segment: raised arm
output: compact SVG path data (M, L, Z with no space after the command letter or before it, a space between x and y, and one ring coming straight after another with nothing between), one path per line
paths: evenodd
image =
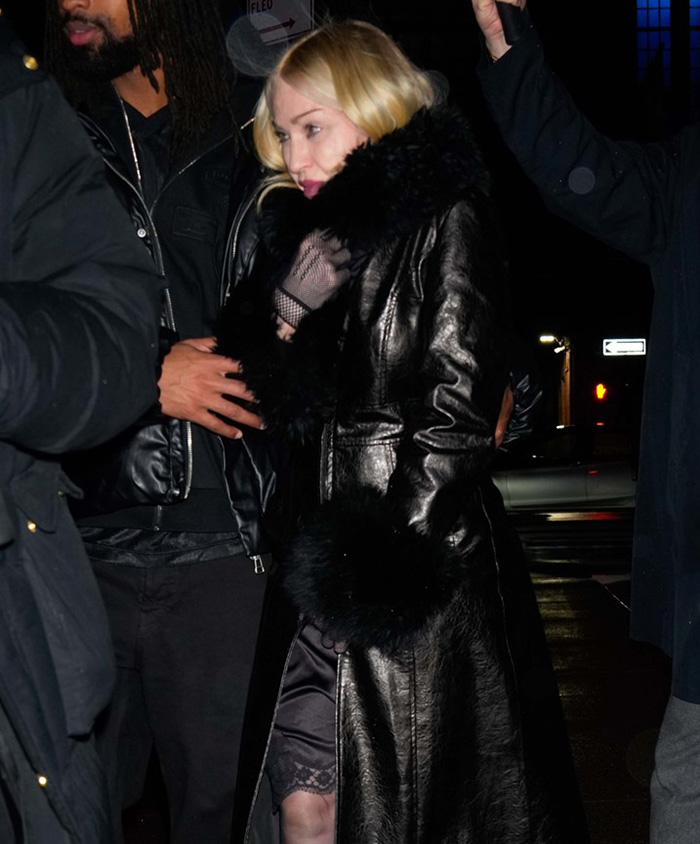
M648 264L653 264L663 254L674 213L682 156L672 145L619 142L603 136L580 111L560 81L545 63L536 30L531 24L513 46L508 49L498 24L495 0L472 0L479 24L485 36L488 55L483 56L478 72L485 98L505 140L551 210L603 241Z
M516 9L523 10L526 5L526 0L502 0L498 3L494 0L472 0L473 8L477 22L484 36L486 48L492 59L499 59L511 48L506 39L503 21L498 9L499 5L504 6L511 5Z

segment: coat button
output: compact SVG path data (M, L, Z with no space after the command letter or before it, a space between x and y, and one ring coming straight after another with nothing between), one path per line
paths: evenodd
M37 525L34 521L29 520L26 525L28 530L32 533L36 533L37 529Z
M147 231L145 228L141 227L142 228L137 229L137 236L142 239L146 237L147 235Z
M37 775L37 782L38 784L41 788L45 788L48 784L48 779L46 776L42 775Z
M25 55L23 58L23 63L26 69L33 71L38 69L39 65L37 59L30 55Z

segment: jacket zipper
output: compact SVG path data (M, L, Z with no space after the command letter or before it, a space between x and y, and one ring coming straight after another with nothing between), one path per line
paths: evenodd
M221 290L221 299L220 303L223 308L230 295L232 271L227 272L227 268L232 268L238 249L238 243L241 227L250 209L257 199L258 191L256 190L249 198L244 205L240 206L230 230L225 248L221 282L220 286Z
M240 206L229 232L225 249L220 286L221 293L220 304L222 308L230 294L231 280L230 271L227 278L227 267L232 266L238 249L239 234L245 217L257 198L256 190L244 204ZM237 515L231 499L230 490L226 476L226 459L224 442L219 438L222 454L222 470L224 485L227 495L230 508L235 521L238 525ZM249 555L254 567L254 573L257 575L265 573L264 563L261 555L257 554ZM243 541L243 535L239 527L239 532Z
M246 552L253 564L255 575L265 574L265 569L262 556L258 554L249 554L249 549L245 547L245 541L240 527L239 520L231 499L230 490L226 476L226 457L224 444L220 436L217 437L221 449L222 459L222 471L223 481L230 509L237 527Z
M319 462L320 476L318 480L319 485L318 489L319 503L324 503L328 501L332 498L333 479L333 463L334 443L335 421L335 412L332 417L325 425L322 432Z
M152 215L139 191L132 181L111 162L102 155L103 162L133 193L138 199L140 206L146 217L154 249L154 260L157 271L161 277L165 278L165 270L161 247ZM185 427L185 443L186 457L184 498L187 498L191 490L193 474L193 439L191 422L183 419ZM165 300L165 313L166 327L173 332L177 331L170 291L166 285L164 294ZM109 139L96 124L83 117L84 122L89 122L92 129L101 135L104 140L111 148L115 155L119 155ZM159 530L162 513L162 505L157 505L154 529ZM201 156L192 161L178 172L167 184L170 184L198 160Z

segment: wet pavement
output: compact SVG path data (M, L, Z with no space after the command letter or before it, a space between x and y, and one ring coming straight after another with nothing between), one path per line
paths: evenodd
M533 562L533 578L555 668L594 844L646 844L648 837L648 782L652 767L654 744L668 693L669 665L667 658L652 646L633 642L628 637L629 608L628 551L626 547L613 555L599 557L597 563L584 566L573 559L558 564ZM126 844L167 844L163 792L154 766L142 803L127 814Z
M607 576L574 578L545 574L532 574L558 680L572 747L590 826L593 844L645 844L648 840L648 785L653 763L653 749L669 690L669 660L654 647L631 641L627 634L629 581Z

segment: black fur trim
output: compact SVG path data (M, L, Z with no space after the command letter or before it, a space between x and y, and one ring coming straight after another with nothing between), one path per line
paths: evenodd
M303 320L290 342L278 339L275 314L268 311L265 301L235 298L223 316L218 331L217 352L241 361L243 379L259 401L258 411L262 413L269 431L287 440L307 442L318 432L321 424L329 418L337 398L337 376L338 348L345 309L344 296L338 296Z
M284 279L304 236L315 229L330 230L347 244L355 259L375 252L382 245L413 230L470 192L488 193L488 180L466 120L455 110L440 108L419 111L405 127L350 153L342 170L323 186L313 201L306 199L298 189L271 190L263 203L259 219L263 258L256 259L255 279L248 280L247 290L235 290L217 326L218 351L241 361L245 380L260 402L259 406L270 429L285 438L310 439L330 413L337 396L338 345L341 333L343 293L304 319L290 344L277 339L271 300L273 287Z
M393 652L412 643L429 621L446 608L463 577L465 566L462 556L439 539L419 534L408 525L402 525L387 498L373 488L363 488L323 505L313 520L293 541L283 560L284 588L296 608L334 640Z
M349 155L342 170L323 186L311 202L296 190L274 190L264 199L262 210L262 238L267 249L286 265L303 237L314 229L329 230L347 245L352 253L371 253L384 244L409 233L460 198L473 191L489 193L489 179L467 122L458 111L446 107L419 111L407 125L381 138L378 142L360 147Z

